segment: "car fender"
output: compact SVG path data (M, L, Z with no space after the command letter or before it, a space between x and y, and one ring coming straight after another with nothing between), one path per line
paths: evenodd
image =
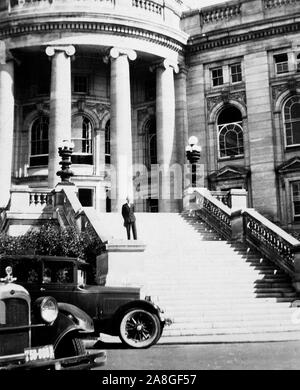
M69 318L67 314L59 312L57 317L55 321L51 324L44 324L44 326L38 326L32 328L32 346L48 345L49 344L53 345L55 349L58 344L65 336L71 332L79 334L79 330L77 324L74 323L73 319Z
M75 329L81 333L93 333L94 331L94 326L92 318L84 311L76 306L68 303L62 302L58 302L58 305L59 313L63 314L68 317L67 318L71 320L73 324Z
M151 302L144 300L135 300L127 303L118 308L118 310L114 313L113 320L113 324L116 330L123 315L129 310L133 308L138 308L146 310L152 313L157 315L160 321L162 326L164 325L164 320L162 317L160 309L156 305Z

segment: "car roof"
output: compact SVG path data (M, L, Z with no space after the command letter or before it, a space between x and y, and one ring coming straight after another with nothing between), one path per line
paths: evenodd
M88 265L88 263L84 260L80 258L72 257L57 256L39 255L2 255L4 254L0 255L0 260L3 259L16 260L16 261L24 259L29 259L33 260L42 261L47 260L45 261L66 262L71 262L77 264L84 265Z

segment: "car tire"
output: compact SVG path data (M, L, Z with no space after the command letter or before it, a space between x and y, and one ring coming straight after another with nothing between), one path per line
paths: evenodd
M62 358L81 355L86 353L85 347L82 340L72 335L71 335L64 337L59 343L55 349L55 358Z
M123 316L120 322L119 331L119 336L122 342L126 345L132 348L148 348L158 342L162 332L161 325L159 319L157 315L143 309L133 308L126 312Z

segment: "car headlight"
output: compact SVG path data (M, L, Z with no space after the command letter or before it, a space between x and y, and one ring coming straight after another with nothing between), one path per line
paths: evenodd
M58 315L58 305L56 301L53 297L44 297L40 303L40 313L42 320L43 320L48 323L53 323L56 319Z

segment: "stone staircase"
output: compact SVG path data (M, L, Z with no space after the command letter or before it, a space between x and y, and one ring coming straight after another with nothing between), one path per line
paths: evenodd
M297 308L290 306L297 298L289 277L276 266L242 244L235 244L223 240L202 221L186 213L178 214L161 213L157 214L137 213L138 238L144 241L147 246L144 254L144 279L142 283L146 292L150 294L173 320L173 324L165 329L160 343L185 342L212 342L290 340L300 339L300 325L291 319ZM117 214L100 214L99 217L103 224L110 229L110 234L116 238L125 238L125 230L122 225L122 217Z

